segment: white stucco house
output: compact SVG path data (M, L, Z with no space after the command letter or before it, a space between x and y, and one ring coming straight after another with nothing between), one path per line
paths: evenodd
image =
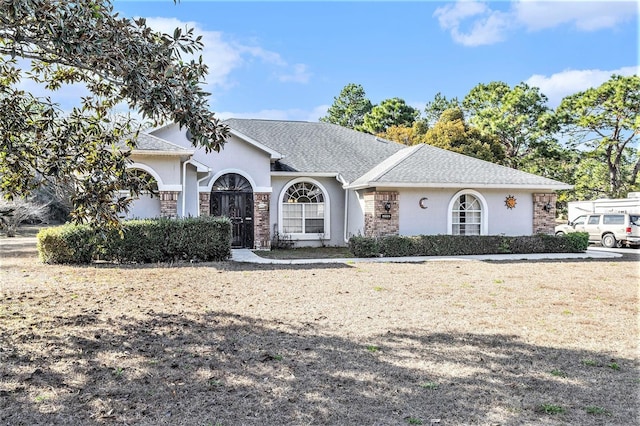
M233 247L267 249L275 236L290 238L298 246L326 245L333 246L345 245L352 235L408 235L434 234L527 235L554 232L556 191L572 188L567 184L426 145L407 146L328 123L242 119L229 119L225 121L231 130L229 138L220 154L193 147L186 131L173 124L155 129L139 137L138 146L132 153L133 167L149 174L157 181L159 197L143 196L134 202L128 218L200 216L205 215L228 216L233 224Z

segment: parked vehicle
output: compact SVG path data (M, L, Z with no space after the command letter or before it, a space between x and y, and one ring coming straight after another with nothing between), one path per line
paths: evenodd
M610 248L615 247L622 247L623 245L634 246L640 246L640 214L628 213L595 213L593 214L581 215L566 224L555 226L555 234L560 235L572 232L587 232L589 235L589 241L595 243L600 242L602 246Z

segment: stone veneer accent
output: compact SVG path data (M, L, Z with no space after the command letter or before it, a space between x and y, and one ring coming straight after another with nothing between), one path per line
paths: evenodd
M254 248L257 249L269 250L271 245L270 232L270 214L269 210L270 202L270 193L254 193Z
M208 192L200 192L199 195L199 212L200 216L209 216L210 214L210 195L212 195Z
M160 205L160 216L165 217L173 218L177 217L177 206L178 196L179 192L175 191L159 191Z
M394 191L372 191L364 194L365 206L365 213L364 234L368 237L373 237L389 235L399 235L399 211L398 192ZM391 209L387 212L384 207L387 202L391 203ZM391 219L383 219L380 215L390 213Z
M533 193L533 233L536 234L542 233L543 234L554 234L555 224L556 205L557 195L554 193ZM551 208L548 212L544 210L544 206L550 202Z

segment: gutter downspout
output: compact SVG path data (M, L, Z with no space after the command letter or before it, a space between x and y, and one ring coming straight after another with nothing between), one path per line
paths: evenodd
M348 243L348 219L349 193L349 189L345 188L348 184L344 178L338 173L337 179L342 185L343 189L345 190L344 213L343 239L345 243Z
M208 169L206 176L202 178L197 180L197 185L198 193L197 191L198 199L198 203L199 201L199 196L200 190L199 192L200 184L201 182L211 177L212 170L213 169L209 168ZM200 208L198 208L197 213L197 217L200 217Z
M186 168L187 164L193 164L193 161L191 157L190 159L186 161L183 163L182 190L182 205L181 216L185 218L186 202Z

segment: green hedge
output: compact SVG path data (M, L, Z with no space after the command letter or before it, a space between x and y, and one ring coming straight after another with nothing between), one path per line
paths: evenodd
M562 236L557 236L541 234L530 236L466 236L444 235L400 236L371 237L355 236L349 239L349 248L354 257L379 257L438 256L497 254L554 253L565 253L584 252L588 246L588 233L570 233Z
M204 217L200 218L134 220L123 222L121 231L115 229L104 231L96 230L84 225L68 225L40 230L38 234L38 251L41 260L46 263L59 263L86 264L96 260L100 260L124 263L149 263L188 260L209 261L218 261L227 260L231 253L231 224L228 219L220 218Z

